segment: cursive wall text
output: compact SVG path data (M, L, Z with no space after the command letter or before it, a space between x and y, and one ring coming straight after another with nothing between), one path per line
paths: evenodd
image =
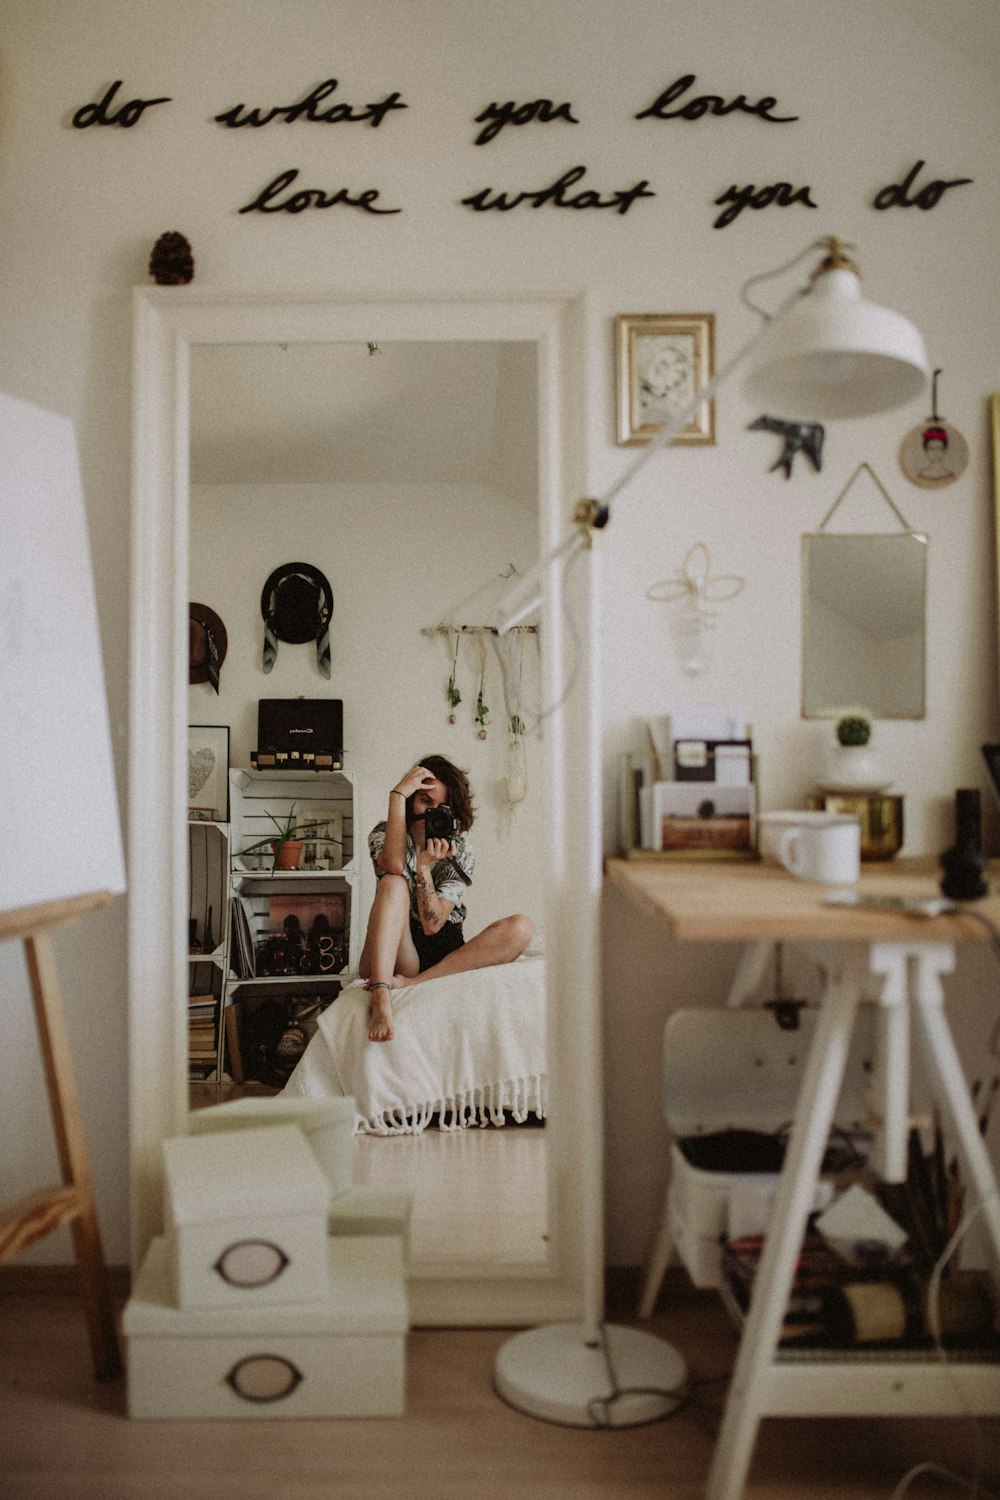
M758 188L753 184L742 187L732 185L714 201L715 206L729 205L713 222L713 228L720 229L733 222L745 208L760 210L775 204L781 207L799 203L811 208L819 207L810 196L811 189L808 185L796 189L789 183L779 182Z
M755 116L768 123L789 123L798 120L798 116L778 116L771 113L778 103L775 97L765 95L754 104L749 103L744 94L739 94L727 103L721 95L709 94L700 95L688 100L676 110L668 107L673 104L695 84L696 74L684 74L663 91L651 106L635 115L636 119L654 118L662 120L679 119L694 121L706 115L724 116L734 112L741 112Z
M283 123L293 123L299 120L315 123L369 123L376 129L389 112L407 108L398 91L391 92L385 99L356 110L347 102L338 102L323 110L318 107L338 89L338 80L331 78L319 84L303 99L293 105L249 109L241 103L215 116L215 121L229 128L239 128L244 126L263 127L278 119Z
M77 109L72 118L74 128L83 129L95 124L130 128L136 124L145 110L155 105L172 101L166 96L143 100L138 98L121 105L115 112L111 112L111 103L123 81L119 79L112 84L99 102L87 104Z
M329 208L337 206L356 208L372 214L399 214L401 208L384 208L375 206L379 196L379 189L369 188L352 196L346 186L330 194L315 188L298 190L282 201L277 201L279 197L298 177L298 169L289 169L277 176L260 192L256 198L239 209L240 214L253 212L268 213L284 212L295 214L310 208Z
M494 102L487 106L475 119L475 123L484 124L484 129L475 137L474 144L481 145L490 141L508 124L519 126L527 124L537 119L541 124L561 119L569 123L580 123L572 113L572 106L568 101L557 106L549 99L538 99L531 102L519 105L511 100L502 105Z
M460 200L463 205L478 212L491 210L508 211L524 204L537 208L547 205L559 208L584 209L614 209L623 216L637 199L656 197L645 178L628 189L615 191L603 198L597 190L585 189L571 196L567 191L583 178L587 169L584 165L579 165L565 172L554 184L540 190L518 192L511 196L488 187Z

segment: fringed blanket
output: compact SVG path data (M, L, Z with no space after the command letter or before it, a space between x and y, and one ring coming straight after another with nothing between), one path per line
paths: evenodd
M346 988L321 1016L317 1031L284 1089L284 1095L313 1097L352 1096L357 1103L356 1132L381 1134L420 1133L436 1115L441 1129L460 1129L472 1125L503 1124L505 1109L519 1123L531 1113L544 1118L546 1097L544 960L524 957L516 962L426 981L392 994L394 1041L386 1043L368 1042L368 993L360 979Z

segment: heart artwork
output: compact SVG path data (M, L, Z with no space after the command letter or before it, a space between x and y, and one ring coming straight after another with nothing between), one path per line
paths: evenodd
M216 758L214 751L208 747L203 747L189 752L188 781L188 801L193 802L199 792L204 788L215 768Z

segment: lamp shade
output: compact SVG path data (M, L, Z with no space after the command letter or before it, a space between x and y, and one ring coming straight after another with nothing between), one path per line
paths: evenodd
M907 319L890 309L869 302L862 296L859 278L852 268L823 269L815 278L809 291L787 312L774 318L764 329L751 352L743 387L748 398L763 411L799 418L851 418L889 410L916 398L931 373L921 334Z

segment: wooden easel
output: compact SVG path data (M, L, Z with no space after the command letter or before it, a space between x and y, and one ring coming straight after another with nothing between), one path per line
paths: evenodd
M0 1218L0 1265L13 1258L18 1252L66 1224L70 1225L95 1373L99 1380L112 1380L122 1373L122 1363L95 1205L71 1055L69 1049L51 931L111 902L110 893L102 892L0 913L0 941L23 940L63 1185L38 1191L19 1201Z

